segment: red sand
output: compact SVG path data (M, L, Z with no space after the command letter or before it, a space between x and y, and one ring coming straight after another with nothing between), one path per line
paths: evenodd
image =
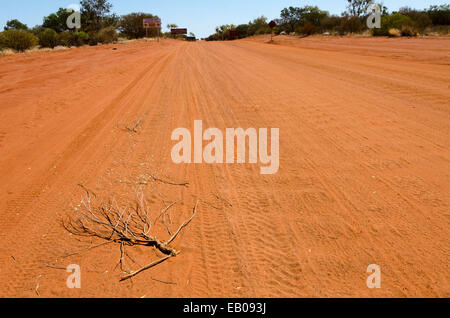
M267 36L253 39L219 43L163 41L159 44L140 42L54 52L37 52L0 58L0 291L3 297L265 297L449 297L450 135L449 38L390 39L314 37L306 38L276 37L274 45L267 44ZM175 244L183 254L126 282L118 283L119 269L114 269L121 254L114 244L66 258L61 256L90 246L88 241L70 236L60 225L61 218L83 195L77 184L81 183L103 196L133 193L133 187L123 182L155 171L171 180L191 182L189 189L154 183L144 189L156 212L162 208L161 196L168 202L182 198L184 203L172 211L174 226L187 217L196 199L201 199L198 215ZM280 171L276 175L261 176L256 165L173 165L171 158L171 132L178 127L192 128L195 119L200 119L210 128L280 127ZM66 288L66 265L79 264L82 270L82 289L73 290ZM382 271L382 289L367 289L367 265L379 264ZM134 252L142 266L156 257L151 249L139 249ZM121 127L143 118L138 135L124 132ZM215 193L232 204L231 208L216 198Z

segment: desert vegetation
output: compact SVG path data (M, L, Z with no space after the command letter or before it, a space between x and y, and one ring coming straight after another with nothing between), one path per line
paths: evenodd
M280 17L274 20L277 25L273 30L275 34L307 35L318 34L336 35L359 34L378 36L410 36L435 34L447 36L450 24L450 5L433 5L426 9L421 10L404 7L397 11L389 12L388 8L380 4L382 17L380 29L368 29L366 22L368 15L366 8L373 1L365 0L347 0L347 10L340 15L333 15L316 6L292 7L281 9ZM271 32L266 17L262 16L246 24L237 25L229 24L217 27L216 32L208 37L207 41L228 40L240 39L260 34L266 34Z
M68 17L73 13L65 8L60 8L55 12L43 18L43 23L31 28L17 19L7 21L4 31L0 33L0 49L12 49L21 52L34 47L38 45L42 48L54 48L58 46L71 47L77 47L85 45L93 45L113 43L117 41L121 38L132 39L142 38L146 36L146 32L142 24L142 19L147 18L158 17L155 15L141 12L137 13L132 13L121 16L111 13L112 5L108 0L83 0L80 2L81 26L79 29L75 28L69 28L67 24ZM157 30L155 29L149 29L148 36L156 36Z

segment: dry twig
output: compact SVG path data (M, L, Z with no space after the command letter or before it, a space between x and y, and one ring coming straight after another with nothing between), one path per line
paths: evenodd
M142 121L141 119L137 121L132 127L126 126L125 127L126 130L132 133L137 133L138 131L138 127L141 125Z
M178 186L185 186L185 187L189 185L189 182L180 183L176 183L162 179L154 175L153 175L150 177L154 180L153 181L164 183L169 185Z
M232 207L232 204L230 203L226 200L222 198L217 194L213 193L213 194L218 200L222 201L222 202L230 207Z
M137 193L137 200L132 206L124 207L119 205L115 199L109 201L96 206L94 206L92 201L91 192L84 187L87 196L81 201L81 211L77 211L77 217L64 220L63 225L65 229L74 235L88 237L94 237L107 241L103 243L88 249L86 251L99 246L113 242L120 245L121 256L119 262L122 271L124 271L124 264L125 256L128 256L126 252L126 247L137 246L142 246L153 247L166 256L122 277L121 281L131 278L148 269L160 264L170 258L178 256L180 252L169 245L178 237L184 228L188 226L195 216L197 211L198 201L195 205L192 216L180 226L176 232L166 241L161 240L151 234L153 224L149 213L149 207L142 193ZM160 216L162 216L174 205L179 201L175 201L161 212Z

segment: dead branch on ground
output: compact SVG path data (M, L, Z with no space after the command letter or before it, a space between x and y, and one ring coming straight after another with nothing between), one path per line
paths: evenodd
M189 186L190 183L189 182L185 182L179 183L173 182L163 179L160 178L156 175L154 174L150 176L150 180L151 178L154 182L158 182L170 185L177 186L185 186L185 187Z
M123 184L134 185L145 185L143 186L149 185L151 181L165 184L175 186L181 186L188 187L190 183L188 182L184 182L178 183L166 180L158 177L159 176L153 175L146 175L145 177L141 177L138 181L130 182L132 181L124 181L120 180L119 182Z
M139 246L153 247L165 256L135 271L127 272L127 274L120 279L122 281L128 279L169 259L177 256L180 252L170 245L191 222L197 213L198 202L196 203L191 217L182 224L174 234L170 234L170 238L165 241L159 239L151 234L153 223L150 216L150 209L142 193L137 193L137 199L132 205L126 206L120 206L115 199L94 206L90 190L84 188L86 195L81 202L81 209L76 212L76 217L69 217L62 222L65 229L74 235L86 237L95 237L106 241L105 244L114 242L119 245L121 254L119 262L122 271L124 271L124 266L125 256L127 256L126 247ZM179 201L175 201L164 209L157 218L162 217L165 224L164 217L167 211Z
M230 207L233 207L233 205L226 200L222 198L217 194L216 193L212 193L218 200L222 201L222 202Z
M127 126L126 127L126 128L129 132L136 133L138 132L138 127L141 125L142 121L143 120L139 120L134 124L135 125L131 128Z

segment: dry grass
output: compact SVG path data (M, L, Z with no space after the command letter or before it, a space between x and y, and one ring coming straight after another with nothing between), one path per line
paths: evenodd
M0 56L7 56L11 55L16 54L16 53L17 52L12 49L7 48L5 49L0 50Z

